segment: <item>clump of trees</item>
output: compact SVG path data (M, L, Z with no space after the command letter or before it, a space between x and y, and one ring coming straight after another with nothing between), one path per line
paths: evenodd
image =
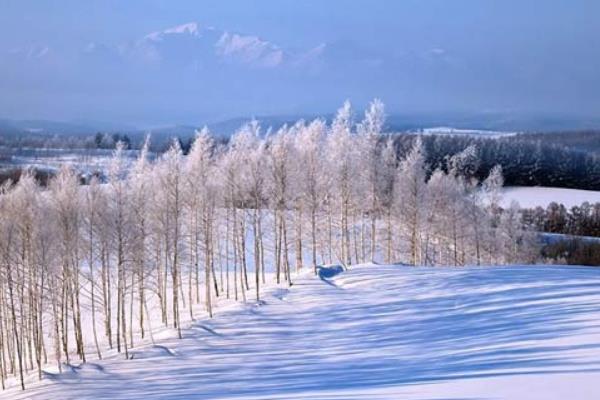
M594 240L595 239L567 236L569 237L554 239L550 238L549 242L542 247L542 255L546 258L562 264L596 266L600 266L600 239Z
M545 209L539 206L535 208L523 210L524 219L538 231L543 232L582 236L600 237L600 203L593 204L586 202L572 207L568 209L562 204L551 202Z
M600 265L600 203L593 204L586 202L568 209L562 204L552 202L545 209L539 206L535 208L522 210L523 221L537 231L559 235L546 235L545 242L542 248L542 256L560 263L576 265L587 265L596 266Z
M474 173L479 180L483 180L495 165L502 166L506 186L539 186L573 188L592 190L600 190L600 162L597 148L600 132L596 132L585 137L588 151L584 151L578 147L569 147L570 143L567 139L571 137L571 133L555 134L524 134L492 138L463 135L429 135L421 136L426 152L428 165L432 168L446 168L448 158L470 146L475 146L480 161ZM400 155L407 154L418 135L412 134L394 135Z
M503 211L497 204L504 177L498 165L483 179L478 179L479 153L475 146L465 147L436 167L428 163L427 148L418 137L402 156L395 138L381 134L385 118L383 103L374 100L358 124L349 102L343 105L330 125L321 119L302 121L265 134L256 120L242 126L227 144L216 144L206 128L199 132L185 157L177 140L160 158L149 160L147 141L133 165L125 161L123 144L118 142L105 182L93 177L83 186L75 171L63 167L44 189L29 172L15 184L5 183L0 191L0 379L3 386L8 376L19 376L24 387L24 374L34 371L42 378L42 366L51 361L60 368L75 359L101 358L107 348L114 348L128 358L132 347L153 333L152 320L174 328L180 337L184 312L195 319L200 306L211 317L219 298L260 300L262 286L269 279L292 286L293 272L325 263L351 264L375 261L419 265L474 265L534 262L539 252L535 237L523 222L516 204ZM93 330L84 329L88 320Z
M0 169L0 186L8 182L11 184L18 182L22 175L26 174L33 175L37 183L42 186L47 186L49 182L55 174L52 171L40 169L32 168L27 169L19 168L11 168L7 169Z
M111 134L98 132L94 137L94 144L95 148L102 149L114 149L117 143L121 142L125 149L130 149L132 145L132 142L128 135L124 134L115 133Z

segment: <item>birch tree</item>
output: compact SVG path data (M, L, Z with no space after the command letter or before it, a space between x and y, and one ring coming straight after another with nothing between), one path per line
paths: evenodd
M400 162L395 187L395 201L401 223L404 227L408 238L411 264L416 265L420 262L420 237L423 219L423 211L422 206L425 194L426 187L425 183L426 173L425 156L421 139L418 137L411 150L404 159Z

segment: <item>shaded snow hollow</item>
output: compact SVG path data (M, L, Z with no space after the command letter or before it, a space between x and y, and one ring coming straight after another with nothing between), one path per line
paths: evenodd
M266 292L262 305L248 304L221 313L211 321L199 321L184 332L184 339L160 340L160 346L137 349L132 361L114 358L72 369L61 375L55 375L21 393L15 389L0 394L3 399L206 399L225 398L248 399L383 399L598 399L597 383L600 378L600 270L592 268L562 267L420 268L395 266L361 265L344 272L341 268L321 270L320 277L301 275L291 289L275 288Z

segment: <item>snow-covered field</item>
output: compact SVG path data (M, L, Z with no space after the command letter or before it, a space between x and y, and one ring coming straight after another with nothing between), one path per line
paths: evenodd
M0 148L0 169L11 169L17 167L28 167L43 170L57 171L64 166L69 166L78 171L87 173L92 172L106 172L113 157L114 150L110 149L74 149L32 148L17 149L5 148ZM125 150L123 154L125 159L128 164L138 157L139 150ZM149 157L155 157L151 153Z
M133 359L111 358L72 369L61 375L47 375L46 379L23 392L13 389L0 394L1 399L213 399L217 398L258 399L382 399L598 399L597 383L600 378L600 272L595 268L559 267L418 268L398 266L363 265L338 274L332 269L323 270L320 278L304 273L292 288L271 288L261 303L236 306L220 313L214 319L196 322L184 332L184 340L162 338L156 345L135 350Z
M461 129L449 127L430 127L430 128L421 129L420 133L427 135L451 135L464 136L479 137L496 138L506 136L513 136L518 134L518 132L501 131L497 131L476 129Z
M528 208L534 208L537 206L545 207L552 202L561 203L565 205L565 207L569 208L576 205L580 205L586 201L592 204L600 201L600 191L594 191L574 189L543 187L505 187L503 190L503 196L501 205L505 207L509 206L513 200L517 201L521 207Z

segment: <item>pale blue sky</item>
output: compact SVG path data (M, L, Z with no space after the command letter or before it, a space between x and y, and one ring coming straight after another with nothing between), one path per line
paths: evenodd
M295 113L320 113L332 111L347 97L361 107L372 97L382 97L391 112L503 112L600 117L600 2L592 0L497 0L358 0L302 1L280 0L251 1L101 0L0 0L0 118L86 119L144 124L163 123L189 123L238 116ZM286 62L271 68L242 65L248 59L241 55L234 62L211 53L216 41L226 31L259 38L286 52ZM162 62L150 65L135 58L149 47L139 42L146 34L193 21L219 30L211 43L168 42L152 49ZM91 59L85 49L92 43L104 46L101 53L96 46ZM314 58L304 61L320 44L327 44Z

